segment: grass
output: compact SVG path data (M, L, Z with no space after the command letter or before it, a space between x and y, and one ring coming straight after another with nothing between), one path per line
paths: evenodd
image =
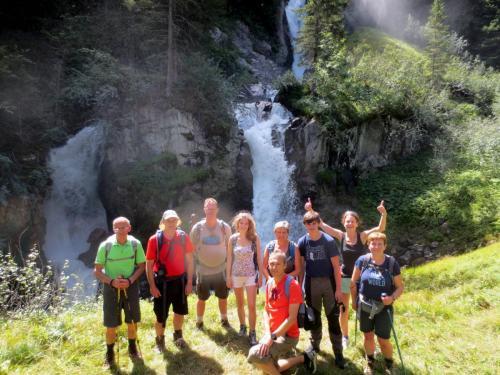
M408 374L500 374L500 357L497 352L499 345L500 317L498 306L500 299L500 264L497 259L500 242L460 256L445 258L423 266L404 270L406 290L396 306L396 329ZM52 316L42 313L29 317L0 321L0 374L70 374L78 373L105 374L110 373L102 367L104 351L104 330L101 324L102 315L100 303L87 303L75 307L57 316ZM220 327L215 298L209 299L205 321L205 332L198 332L194 327L194 315L196 299L192 296L189 300L190 314L185 323L184 335L190 348L182 352L174 347L171 340L171 326L169 325L167 335L167 352L164 357L153 351L154 337L152 305L146 301L142 301L143 322L140 328L140 342L145 364L134 367L126 355L125 329L120 330L120 366L122 374L250 374L258 373L245 361L249 346L247 340L239 337L234 329L226 330ZM357 346L352 345L344 352L349 364L342 374L361 374L364 364L361 338L358 332ZM318 374L330 374L334 371L332 352L324 329L323 351L319 358ZM229 319L236 330L238 323L234 303L234 295L230 295ZM299 348L306 348L308 334L302 333ZM259 316L263 305L263 297L260 293L258 302ZM351 319L351 342L354 342L354 320ZM307 374L302 368L296 374ZM262 326L258 326L258 332L262 332Z

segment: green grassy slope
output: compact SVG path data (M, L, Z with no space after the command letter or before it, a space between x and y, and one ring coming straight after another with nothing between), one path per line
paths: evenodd
M500 358L497 352L499 346L500 316L498 306L500 299L500 264L496 257L500 251L499 243L460 256L447 258L419 267L404 270L406 290L396 306L396 327L407 371L411 374L495 374L500 372ZM101 325L101 304L90 303L67 311L56 318L42 314L29 318L0 321L0 374L105 374L109 372L102 367L104 351L104 331ZM238 337L235 330L226 331L219 327L215 300L211 299L207 306L206 329L202 334L194 329L195 297L190 297L190 313L185 326L185 337L191 348L182 352L172 346L170 325L168 332L167 352L164 358L153 351L154 336L152 306L147 302L142 302L143 320L140 330L140 345L145 359L144 366L133 367L126 354L125 331L120 330L120 366L123 374L251 374L258 373L245 362L248 345L246 339ZM349 362L344 374L361 374L364 363L362 352L361 337L358 332L357 346L351 345L344 354ZM324 351L319 358L319 374L332 374L333 360L330 346L325 339L322 346ZM237 329L237 318L232 294L230 300L230 322ZM307 334L303 333L299 347L304 348L307 344ZM351 341L354 342L354 322L351 318ZM262 293L259 297L259 319L262 311ZM305 374L304 369L298 369L297 374Z

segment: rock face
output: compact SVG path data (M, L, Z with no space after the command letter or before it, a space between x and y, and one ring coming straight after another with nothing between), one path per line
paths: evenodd
M35 245L39 245L43 238L44 229L43 206L41 199L30 196L17 196L11 198L0 206L0 249L7 250L19 260Z
M416 126L392 119L379 119L349 129L338 131L333 138L327 138L327 134L315 120L307 121L300 118L295 118L285 133L285 149L288 160L296 165L296 176L299 195L306 196L316 195L318 191L316 180L318 173L327 168L338 172L342 181L348 190L358 174L362 174L372 168L377 168L391 164L398 159L414 154L420 150L426 139L426 133Z
M101 194L104 205L110 217L126 213L132 219L144 218L144 213L138 212L138 208L149 213L148 217L160 218L162 211L168 208L176 209L185 222L193 210L201 214L203 198L210 196L216 197L225 208L232 212L237 209L249 209L249 203L252 199L251 191L252 179L250 171L251 159L248 148L242 136L235 127L229 130L228 141L218 136L207 136L196 120L189 113L183 113L175 109L163 110L153 107L144 107L134 112L135 116L132 120L115 122L108 131L105 153L101 176ZM154 196L147 202L136 202L133 197L126 195L118 177L130 167L138 163L149 160L165 152L175 155L178 165L189 168L193 167L206 171L210 177L202 182L196 182L180 188L175 193L176 198L169 203L169 207L158 207ZM149 222L151 229L158 224ZM144 181L145 185L152 182Z

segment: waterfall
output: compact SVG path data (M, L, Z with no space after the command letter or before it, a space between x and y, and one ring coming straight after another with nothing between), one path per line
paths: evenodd
M103 157L103 142L105 137L104 128L101 123L85 128L70 139L64 146L51 150L48 162L53 183L51 191L44 204L44 212L46 220L46 231L44 247L44 251L48 259L61 271L66 259L70 265L65 271L66 275L74 274L78 276L77 280L70 278L68 286L72 286L76 281L83 283L87 295L91 292L94 278L90 269L77 259L78 255L88 249L87 239L92 230L96 228L107 228L106 213L98 195L98 176Z
M288 25L290 31L291 37L291 42L293 50L293 57L292 70L296 78L300 80L302 79L305 70L304 66L300 65L301 59L301 54L297 50L296 46L297 42L297 38L299 34L302 24L302 20L297 11L305 5L305 0L289 0L289 1L285 9Z
M296 240L300 234L301 227L299 218L296 212L297 204L296 192L292 178L293 168L286 160L283 146L283 133L291 119L291 113L277 103L272 103L272 110L268 112L262 111L262 102L240 104L235 111L239 126L243 131L251 151L253 162L252 168L253 182L253 214L258 226L258 230L263 246L274 237L273 228L276 221L287 220L291 223L290 238ZM272 102L265 102L267 106Z

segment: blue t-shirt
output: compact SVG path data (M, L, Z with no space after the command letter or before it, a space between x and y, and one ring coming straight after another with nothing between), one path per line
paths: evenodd
M389 271L390 263L390 258L386 256L383 265L376 265L370 255L366 255L358 258L355 263L355 267L361 271L363 264L363 260L365 256L370 256L370 259L365 269L360 276L360 286L359 293L363 295L364 298L381 301L381 294L384 293L391 295L394 289L391 275ZM401 273L399 264L395 261L393 269L393 276L397 276Z
M333 267L331 261L331 257L339 256L339 252L336 243L331 236L321 232L321 237L315 241L311 240L308 234L305 235L299 239L298 244L301 256L304 257L306 264L306 275L309 277L333 277Z

